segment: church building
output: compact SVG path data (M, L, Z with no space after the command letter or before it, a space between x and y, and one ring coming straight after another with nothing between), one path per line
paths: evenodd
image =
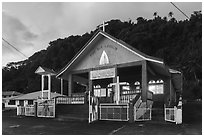
M79 107L79 113L84 113L80 111L83 107L85 115L90 122L98 120L106 120L127 121L134 122L132 121L150 120L157 116L151 111L154 109L164 108L164 106L177 106L180 97L182 92L182 73L176 70L171 69L160 59L144 54L121 40L114 37L103 31L99 30L95 34L61 71L56 74L56 78L69 82L68 83L67 97L57 98L56 102L59 106L63 104L63 109L67 109L64 107ZM56 105L56 114L58 109ZM75 103L72 102L75 98ZM165 111L161 110L162 114Z

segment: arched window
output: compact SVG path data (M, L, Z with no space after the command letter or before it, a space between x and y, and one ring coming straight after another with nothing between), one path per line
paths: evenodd
M100 93L101 87L100 85L95 85L94 88L94 96L99 97L100 97Z
M155 81L154 80L150 80L149 82L148 89L154 93L155 94L163 94L164 93L164 89L163 80L160 79Z
M135 87L136 93L140 93L141 92L140 88L141 90L140 83L141 82L137 81L134 83Z
M157 83L153 80L150 80L149 83L150 84L152 84Z
M130 84L127 82L126 81L124 85L122 85L122 90L130 90Z
M110 97L110 95L113 89L112 90L112 85L110 83L108 86L108 97Z
M94 89L97 88L101 88L101 86L100 85L96 85L95 84Z

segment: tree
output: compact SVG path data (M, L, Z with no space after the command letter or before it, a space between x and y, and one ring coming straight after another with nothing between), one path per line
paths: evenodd
M169 11L168 16L172 18L174 14L172 13L174 12L170 12Z
M157 16L157 12L154 12L153 15L155 19Z

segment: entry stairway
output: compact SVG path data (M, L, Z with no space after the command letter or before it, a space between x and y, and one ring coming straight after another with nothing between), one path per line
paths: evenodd
M151 112L153 103L152 96L153 93L149 91L147 91L148 96L147 97L147 101L145 102L142 101L141 94L137 94L137 96L131 101L133 105L133 109L134 113L133 111L134 117L134 121L140 121L147 120L151 120Z

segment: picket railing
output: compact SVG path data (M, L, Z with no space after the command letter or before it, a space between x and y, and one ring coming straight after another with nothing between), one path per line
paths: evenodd
M57 97L56 100L56 104L84 104L85 100L85 97L83 96L73 96L69 97L70 96L66 97Z
M122 92L121 90L120 99L120 103L128 103L138 95L136 94L140 94L141 90L123 90Z
M120 99L120 103L129 103L130 101L131 100L136 97L136 94L132 94L134 95L121 95Z

